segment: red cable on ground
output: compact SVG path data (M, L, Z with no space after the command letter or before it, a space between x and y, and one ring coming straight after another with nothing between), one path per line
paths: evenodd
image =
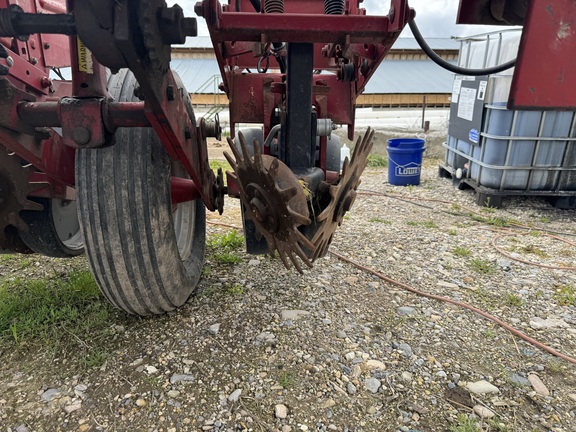
M544 344L532 338L496 317L468 304L442 296L427 293L414 288L401 282L399 282L360 264L335 252L330 250L329 252L337 258L373 275L389 283L420 296L452 304L469 310L477 314L494 322L505 329L529 343L553 355L563 359L573 364L576 364L576 358L563 354Z
M518 330L496 317L475 307L462 302L441 296L424 292L403 283L395 280L375 271L337 253L331 250L329 252L337 258L373 275L391 284L420 296L452 304L469 310L477 314L494 322L500 326L534 346L571 363L576 365L576 359L567 355L563 354L544 344L532 338ZM210 224L222 226L240 230L241 228L228 224L219 222L207 221Z

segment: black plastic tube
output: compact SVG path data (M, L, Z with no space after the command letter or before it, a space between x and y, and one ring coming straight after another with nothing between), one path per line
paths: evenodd
M443 59L435 52L429 46L421 34L414 20L409 22L410 28L417 42L424 52L428 55L430 59L443 68L460 75L476 76L489 75L498 73L511 68L515 66L516 59L507 62L500 65L488 68L476 69L470 69L461 67L450 63Z

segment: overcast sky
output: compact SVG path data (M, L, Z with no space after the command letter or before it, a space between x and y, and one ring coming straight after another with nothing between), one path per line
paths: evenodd
M456 25L456 15L458 10L459 0L410 0L409 5L416 10L416 22L423 36L428 37L445 37L471 35L479 33L498 29L500 27L490 26L482 26ZM389 0L365 0L361 6L365 8L368 14L375 15L385 15L388 13L390 2ZM172 1L168 0L169 5L176 3L183 7L186 16L196 16L193 9L194 5L198 0L186 0ZM208 32L204 19L198 18L199 35L207 36ZM401 37L411 37L411 32L407 29L402 33ZM226 4L226 0L220 2Z

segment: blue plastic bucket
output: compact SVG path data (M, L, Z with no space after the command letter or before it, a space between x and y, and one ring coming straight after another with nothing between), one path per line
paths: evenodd
M425 149L425 140L416 138L398 138L394 139L389 139L387 149L389 157L388 174L388 180L390 184L400 186L415 185L419 185L421 172L422 160L422 156Z

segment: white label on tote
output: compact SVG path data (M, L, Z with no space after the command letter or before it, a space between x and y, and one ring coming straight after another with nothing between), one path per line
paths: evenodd
M470 121L472 121L474 113L474 107L476 96L476 89L462 87L460 93L460 98L458 108L457 117Z

